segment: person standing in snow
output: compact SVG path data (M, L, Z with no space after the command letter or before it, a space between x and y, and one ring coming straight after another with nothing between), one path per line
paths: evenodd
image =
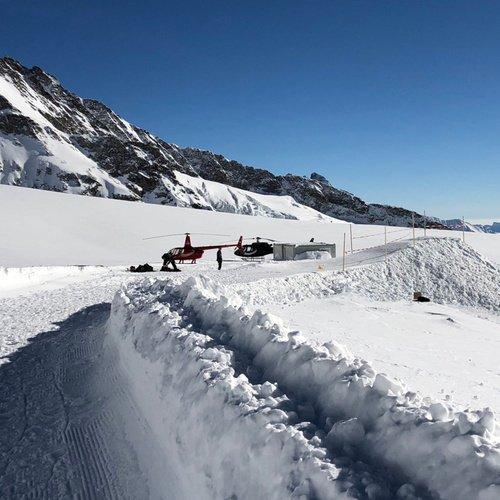
M223 261L221 248L220 247L217 251L216 259L218 264L218 270L221 270L222 266L222 261Z

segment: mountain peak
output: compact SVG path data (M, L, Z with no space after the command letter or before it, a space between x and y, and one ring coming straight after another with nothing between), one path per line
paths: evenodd
M83 99L64 88L56 78L37 66L29 69L14 59L6 57L0 60L0 129L0 142L8 147L0 147L0 183L80 194L235 212L240 213L257 213L251 195L236 195L233 188L260 195L291 196L297 203L331 217L359 223L380 223L392 225L410 225L412 213L405 209L369 204L351 194L332 186L324 176L314 171L308 178L291 174L277 175L265 169L248 166L217 153L194 148L180 148L128 123L104 104L94 99ZM208 192L208 184L199 183L199 178L221 184L219 190ZM273 210L265 212L272 217L288 217L292 214ZM212 193L227 193L229 189L232 198L214 199ZM421 216L416 217L417 224L423 224ZM9 103L17 109L13 113ZM240 200L249 197L245 204Z
M330 185L331 185L329 181L322 175L318 173L314 172L310 174L310 179L318 181L323 184Z

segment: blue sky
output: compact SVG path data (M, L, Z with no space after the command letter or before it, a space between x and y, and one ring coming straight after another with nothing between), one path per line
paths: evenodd
M314 170L323 174L336 186L346 189L369 201L395 204L443 217L487 218L500 216L500 2L447 0L343 1L115 1L1 0L0 51L30 66L37 65L58 76L64 85L81 96L100 99L129 121L179 145L207 148L250 165L263 167L275 172L308 175Z

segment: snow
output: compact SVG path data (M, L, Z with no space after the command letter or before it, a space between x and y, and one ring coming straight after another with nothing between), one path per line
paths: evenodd
M73 181L63 182L56 174L83 176L89 176L97 181L101 196L134 196L123 184L103 170L94 162L71 144L67 135L56 128L43 114L52 114L51 111L38 95L27 85L22 86L23 92L6 76L0 76L0 95L6 98L15 109L14 113L20 112L38 125L42 131L38 140L20 135L14 138L0 133L0 163L3 167L0 178L0 183L5 184L9 183L16 184L22 181L24 186L31 187L50 189L78 194L83 194L86 188ZM41 172L46 172L41 183L40 178Z
M303 220L313 220L340 223L344 222L325 215L309 207L299 204L290 196L264 195L228 186L224 184L187 175L174 170L175 176L180 185L176 185L167 180L168 186L176 197L180 206L206 206L214 210L225 212L240 213L247 215L252 215Z
M42 113L50 113L50 111L28 85L24 87L24 95L21 93L9 77L2 75L0 78L0 94L8 100L12 106L18 110L23 114L44 127L53 128L52 124L44 117Z
M500 347L498 335L500 325L499 316L484 312L472 314L454 306L431 303L414 303L407 301L374 300L350 292L323 299L311 298L298 303L283 304L271 304L265 309L283 318L292 329L299 330L310 339L321 343L334 341L345 346L352 352L369 361L376 370L405 381L411 385L411 389L461 409L490 406L496 415L500 415L500 400L498 392L500 385L500 370L496 361Z
M500 472L500 448L494 436L495 424L490 410L459 412L451 406L422 399L399 383L376 371L365 361L349 354L345 357L333 346L312 344L298 332L287 329L279 319L257 309L252 313L245 309L238 294L231 297L205 279L190 279L180 285L147 281L119 293L114 300L109 326L118 344L125 343L129 351L137 351L130 362L132 372L150 373L146 366L139 370L133 367L136 361L150 360L157 371L154 386L168 415L181 396L171 385L181 377L182 394L195 392L197 403L217 391L219 378L226 392L254 379L273 383L299 406L308 406L318 444L326 449L324 459L364 457L368 473L356 485L355 472L352 468L348 473L355 486L348 489L357 496L374 492L383 497L393 496L395 492L414 491L417 484L442 498L478 498L499 493L499 488L490 488ZM254 460L232 461L228 471L215 446L210 447L195 472L206 470L209 455L222 479L210 473L217 497L227 495L227 486L238 496L248 496L246 479L255 482L249 466ZM231 403L250 405L247 411L256 410L249 391L238 389L239 399L227 393L223 398ZM217 413L223 440L232 429L233 422L228 423L212 403L202 415ZM400 477L384 483L373 473L379 461ZM293 474L299 485L307 480L319 498L326 498L309 469L307 475ZM198 373L197 383L206 383L201 396L187 385L193 377L183 378L186 372ZM254 430L243 427L236 433L245 437L250 433L249 441L258 449L260 441ZM166 446L173 452L172 424L169 420L162 435ZM191 428L201 426L197 411L182 412ZM195 445L184 442L182 452L200 453L197 440ZM302 457L301 462L311 466L317 462L317 454ZM286 464L277 477L289 477L287 456L279 455ZM236 370L244 367L247 362L254 372L246 371L233 380ZM279 422L287 429L289 414L280 411ZM232 449L222 441L223 456ZM266 496L279 496L279 491L262 493ZM144 383L138 382L137 393L141 393ZM347 484L333 484L342 491ZM338 477L343 470L336 465ZM349 460L341 462L349 469ZM220 364L214 371L213 361ZM202 364L191 368L195 361ZM226 374L227 364L233 365Z
M0 244L0 435L0 483L6 497L265 498L390 498L497 499L500 494L500 429L494 415L500 411L498 355L499 296L499 245L497 236L470 232L462 244L460 233L418 230L415 246L408 228L391 228L384 248L384 227L353 225L354 251L348 245L347 270L342 272L341 246L347 225L328 221L274 219L116 201L0 186L0 207L3 217ZM182 266L182 273L134 275L124 270L129 264L154 263L165 250L182 242L182 237L143 241L144 237L187 231L229 234L223 241L235 241L239 234L296 242L318 240L337 243L337 258L325 260L241 262L227 249L222 271L217 271L212 253L197 264ZM417 288L433 300L428 303L412 303L412 294ZM194 243L212 243L217 237L192 235Z
M46 289L59 287L61 283L73 283L81 279L85 280L90 276L101 273L105 273L109 271L103 267L91 266L51 266L49 267L28 267L16 268L0 267L0 297L4 294L8 296L12 296L16 292L20 294L34 288L40 290L42 287Z
M293 260L328 260L332 258L330 252L326 251L307 251L296 255Z
M297 302L312 297L325 297L349 291L378 300L411 300L414 291L421 291L435 302L485 308L496 312L500 312L500 270L460 240L432 238L418 241L415 246L399 243L394 245L395 251L391 247L386 262L384 248L375 248L370 251L357 253L359 258L357 266L344 272L327 270L338 265L339 258L322 263L322 267L313 273L300 273L294 262L295 272L291 271L284 277L271 277L262 279L259 283L260 287L267 290L267 294L262 294L259 288L236 284L234 290L249 303L260 305Z
M155 239L144 241L145 237L174 233L192 232L226 234L230 236L222 238L199 235L193 237L193 244L237 241L239 236L252 237L260 236L295 243L303 243L313 237L318 241L337 244L337 255L341 255L344 231L349 235L349 226L344 223L290 220L240 215L87 197L10 186L0 185L0 211L3 215L2 227L3 237L0 241L0 266L12 267L58 265L128 265L149 262L157 262L165 251L182 243L182 237ZM384 227L352 224L354 238L354 254L347 257L348 263L356 259L358 250L364 247L374 247L384 243ZM470 233L465 236L468 244L495 263L500 263L500 240L496 235ZM400 237L411 238L411 229L391 229L388 233L388 242ZM461 233L446 231L427 231L427 235L453 237L461 237ZM224 251L225 258L234 258L231 248ZM215 258L214 253L207 253L208 259ZM423 236L422 230L417 230L417 236Z

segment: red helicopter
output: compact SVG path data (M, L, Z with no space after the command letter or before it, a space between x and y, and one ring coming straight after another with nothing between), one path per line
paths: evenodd
M200 246L192 246L191 242L190 233L181 233L175 234L157 236L143 239L150 239L171 236L177 236L185 234L185 241L183 247L176 247L171 249L162 256L165 266L168 261L178 261L180 262L191 261L191 263L196 263L196 260L202 258L205 250L209 250L221 248L227 248L232 247L241 248L243 238L241 235L237 243L208 245ZM202 234L216 236L229 236L227 235L222 235L206 233L195 233L198 234Z

